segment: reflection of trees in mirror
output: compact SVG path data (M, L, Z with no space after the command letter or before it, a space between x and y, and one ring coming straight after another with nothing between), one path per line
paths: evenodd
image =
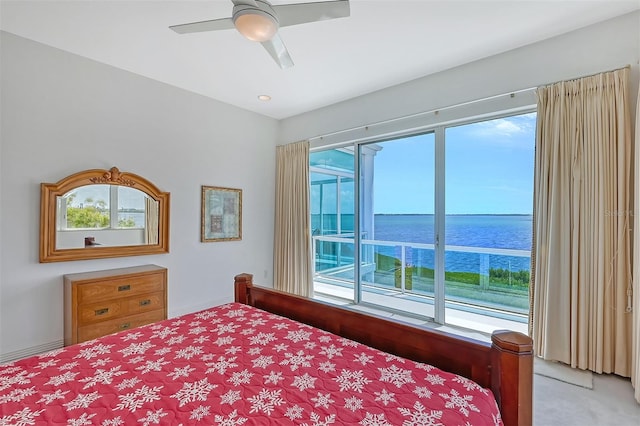
M136 190L108 185L94 185L92 186L84 186L70 192L63 197L66 208L66 220L63 226L67 229L97 229L120 228L134 228L138 225L133 217L125 215L121 216L120 212L137 213L144 213L144 209L126 209L119 207L117 211L112 211L108 199L120 206L121 200L125 200L129 203L139 204L144 203L144 194ZM114 215L117 222L111 221L111 215Z
M107 201L102 200L95 200L90 197L85 199L84 202L74 206L73 203L77 193L73 192L66 197L66 229L93 228L100 229L110 227L110 212ZM133 218L118 218L118 228L132 228L136 225Z
M89 205L81 207L71 207L70 205L67 209L67 229L82 228L104 228L108 227L110 223L110 219L108 215L98 210L95 206Z
M134 219L130 218L125 218L127 219L120 218L118 221L118 226L121 228L125 228L134 227L135 225L135 223Z

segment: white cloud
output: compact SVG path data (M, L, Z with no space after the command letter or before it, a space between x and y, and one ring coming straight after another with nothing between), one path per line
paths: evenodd
M480 137L511 137L523 134L535 132L535 124L536 114L534 113L517 116L501 118L479 122L466 126L471 134Z

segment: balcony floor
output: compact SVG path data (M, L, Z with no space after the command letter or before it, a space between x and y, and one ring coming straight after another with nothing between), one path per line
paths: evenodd
M386 291L376 288L363 287L362 304L353 304L353 289L328 283L315 281L314 286L314 298L330 303L347 306L381 316L391 317L399 320L485 341L490 341L490 336L493 331L503 329L513 330L527 334L528 325L525 317L518 315L512 315L497 311L487 311L467 305L446 302L445 315L446 323L442 325L428 319L433 318L434 310L433 304L430 299L396 291Z

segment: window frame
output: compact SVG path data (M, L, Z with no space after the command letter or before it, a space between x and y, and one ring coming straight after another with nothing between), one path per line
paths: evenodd
M345 149L354 152L354 195L355 199L354 224L354 259L360 260L361 242L360 228L362 193L360 162L362 147L374 144L433 132L435 136L435 227L435 241L436 251L434 301L435 305L433 321L445 325L445 266L444 262L445 246L439 242L444 241L445 213L445 132L448 127L462 126L480 122L505 118L537 112L536 104L531 102L532 91L525 91L525 96L519 98L520 105L505 108L505 99L492 99L481 107L490 110L498 105L503 107L490 111L479 112L475 110L476 114L454 118L457 115L474 110L474 106L464 105L451 111L448 115L440 116L441 120L432 120L439 115L437 110L431 117L420 119L414 116L398 120L392 123L380 123L379 129L372 129L371 126L347 131L320 138L320 142L312 140L311 153L333 149ZM354 291L353 302L359 305L361 290L360 261L354 261ZM362 131L367 135L339 143L335 142L336 138L343 138L349 135L353 136ZM313 171L326 174L326 169L314 170ZM515 95L511 94L506 101L515 99ZM404 129L401 123L410 127ZM424 124L418 125L417 119ZM339 191L339 184L335 190Z

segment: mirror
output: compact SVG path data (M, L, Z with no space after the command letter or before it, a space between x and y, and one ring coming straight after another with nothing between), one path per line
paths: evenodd
M165 253L169 252L169 193L159 191L151 182L135 174L120 172L115 166L108 170L94 169L80 172L67 177L55 183L41 183L41 196L40 262L52 262Z

